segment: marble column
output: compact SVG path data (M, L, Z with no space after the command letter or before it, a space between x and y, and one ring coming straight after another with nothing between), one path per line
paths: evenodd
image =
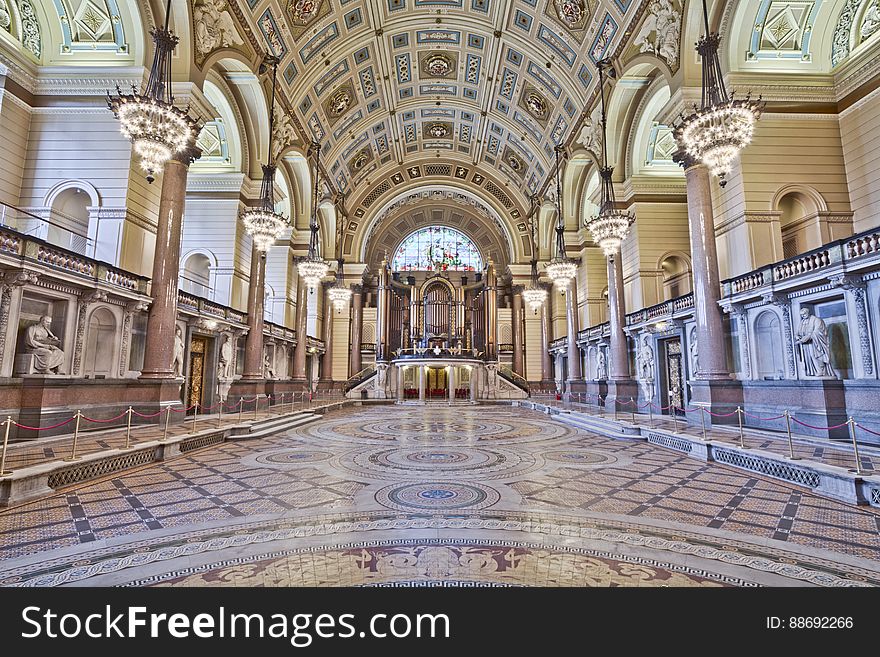
M419 400L424 403L425 399L425 394L426 376L425 365L419 365L418 368L419 372L418 376L419 390Z
M512 320L513 360L513 371L524 377L523 348L523 308L522 287L515 287L512 302Z
M579 348L577 344L577 336L579 329L577 295L577 280L573 279L570 283L566 291L567 315L567 329L568 333L567 350L568 372L567 380L570 382L582 380Z
M477 397L477 374L478 370L472 366L469 371L470 373L470 401L472 402L476 401Z
M454 402L455 398L456 380L456 370L455 366L450 365L448 368L449 371L448 376L448 395L450 403Z
M615 257L607 259L610 336L610 380L625 380L630 379L629 361L627 347L627 340L624 332L625 316L622 261L620 254Z
M307 339L308 305L308 290L307 286L302 278L298 276L297 280L296 303L296 334L297 342L294 351L294 369L292 379L299 383L305 383L307 379L306 374Z
M363 309L363 288L360 284L352 286L353 293L351 301L352 313L350 350L350 359L349 376L353 376L362 370L361 352Z
M326 350L322 357L321 374L321 381L327 384L331 389L333 382L333 331L334 307L330 298L329 293L333 284L324 284L324 318L322 335Z
M551 318L552 312L552 301L554 297L552 288L548 293L545 303L541 306L541 373L542 385L547 385L551 383L553 379L551 355L549 351L549 347L550 343L553 339Z
M146 335L144 363L140 379L173 379L172 365L177 314L177 305L182 219L184 211L189 166L200 156L200 151L193 147L176 155L166 163L162 179L158 215L158 220L150 292L153 299L149 311Z
M695 373L698 379L729 379L729 372L727 366L721 310L718 304L721 294L709 172L704 164L692 164L685 169L687 189L688 215L693 275L695 325L699 356L699 371Z
M249 286L248 291L248 333L246 337L244 360L243 380L260 380L265 378L264 371L264 346L263 342L266 254L252 248Z
M397 398L398 402L402 402L404 400L405 380L405 374L406 366L398 366L397 369Z
M485 356L487 361L497 361L498 357L497 330L497 282L496 271L493 263L490 259L487 264L486 277L485 305L487 326L486 329L486 334Z

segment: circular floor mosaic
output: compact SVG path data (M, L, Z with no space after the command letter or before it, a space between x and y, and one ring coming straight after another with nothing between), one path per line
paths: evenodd
M576 450L555 450L543 453L543 457L550 461L575 465L610 465L618 463L618 459L614 455L585 449L580 449Z
M296 450L287 450L261 455L255 459L257 462L272 465L278 464L285 465L293 465L297 464L321 462L326 461L332 457L332 453L323 451L302 449Z
M500 495L495 489L479 484L456 482L421 482L412 484L388 486L378 491L375 496L376 501L387 508L410 511L414 510L443 511L458 509L483 509L493 505L499 501Z

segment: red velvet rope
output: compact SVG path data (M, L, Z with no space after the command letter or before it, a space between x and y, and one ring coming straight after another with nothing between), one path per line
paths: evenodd
M760 421L771 421L783 418L785 417L785 414L781 415L769 417L764 417L758 416L744 411L744 415L750 418L759 420Z
M795 417L791 415L791 419L795 421L796 423L809 428L816 430L820 430L824 431L837 429L848 425L848 421L838 425L827 427L816 426L810 425L799 420Z
M85 420L89 422L96 423L108 423L113 422L120 419L126 415L128 411L126 411L113 418L102 420L89 418L85 416L80 416Z
M54 429L68 424L74 420L77 416L74 416L64 421L54 425L45 427L33 427L25 425L20 424L14 421L11 423L19 428L29 430L38 431L42 431Z
M738 411L733 411L733 412L725 414L717 414L712 412L707 409L706 408L706 412L710 414L711 416L716 417L729 417L736 414L737 412Z
M880 432L877 432L870 429L860 424L856 423L856 426L861 429L871 434L876 436L880 436Z
M153 414L142 414L136 411L132 410L132 413L137 416L143 418L151 418L156 417L160 415L167 410L163 409Z

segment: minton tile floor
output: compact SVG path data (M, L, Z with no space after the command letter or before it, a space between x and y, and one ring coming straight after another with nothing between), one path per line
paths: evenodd
M11 586L46 585L279 586L301 585L702 586L804 585L811 586L860 586L880 584L880 515L875 510L833 502L776 481L701 462L643 442L614 440L590 434L533 411L505 406L372 406L347 408L294 431L267 439L227 443L62 491L58 495L0 513L0 584Z

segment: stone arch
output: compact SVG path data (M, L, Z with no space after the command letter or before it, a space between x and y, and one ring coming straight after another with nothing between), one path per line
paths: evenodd
M87 323L87 334L84 348L83 371L85 375L109 377L118 363L118 352L119 346L117 342L118 336L117 328L118 322L116 315L108 306L97 306L90 314Z
M785 374L785 350L783 344L782 324L783 320L775 310L767 309L759 313L755 318L753 323L754 345L754 366L755 378L759 379L770 378L783 378Z
M210 250L196 249L188 252L181 258L180 287L184 292L211 299L215 299L215 293L216 271L218 264L217 258Z
M658 278L658 298L665 301L688 294L693 290L691 257L682 251L670 251L661 256L658 260L657 268L662 274L662 278Z
M795 184L784 186L777 191L771 202L771 213L779 217L778 228L784 258L794 257L802 253L819 247L823 244L833 240L836 236L829 222L830 215L826 201L819 191L808 185Z
M94 256L94 245L97 239L97 220L93 215L93 210L101 205L100 195L92 184L81 180L68 180L55 184L45 196L44 203L48 216L45 238L51 243L66 248L83 255Z

